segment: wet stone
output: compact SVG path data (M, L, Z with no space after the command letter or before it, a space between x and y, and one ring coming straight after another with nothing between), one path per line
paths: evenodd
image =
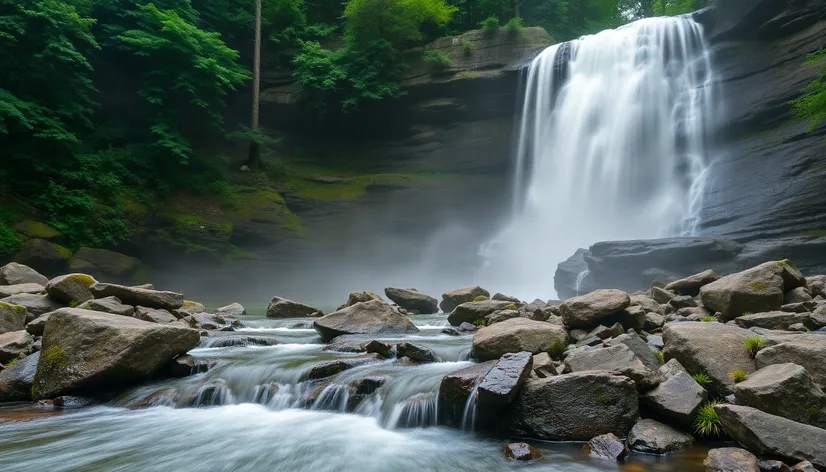
M543 455L532 446L526 443L511 443L504 447L504 454L506 458L521 461L527 461L540 459Z
M583 448L584 453L592 457L609 460L622 460L628 455L629 451L623 442L614 434L608 433L592 438Z
M479 407L486 408L500 408L512 402L518 393L522 384L531 371L533 356L528 351L519 353L503 355L490 371L486 374L478 388L476 402Z

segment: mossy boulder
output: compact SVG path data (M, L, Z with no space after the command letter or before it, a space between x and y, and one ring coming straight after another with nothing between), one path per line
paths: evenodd
M35 238L26 241L22 244L13 258L13 261L29 266L40 272L51 273L59 273L65 269L69 260L72 256L72 252L66 248L43 239Z
M450 291L443 294L440 304L441 310L445 313L451 313L455 308L464 303L473 302L478 297L483 296L489 299L490 295L488 291L478 286L467 287Z
M115 391L148 379L159 371L174 358L197 346L200 340L199 332L191 329L142 321L137 319L80 309L64 308L51 313L44 331L42 353L32 389L33 399L53 398L62 395L93 395L107 391Z
M54 299L73 306L78 305L95 298L90 289L91 286L98 282L90 275L79 273L74 273L56 277L50 281L46 286L46 292Z
M47 295L21 293L0 299L0 302L4 302L25 307L29 315L33 317L37 317L63 307L61 303L53 299Z
M112 278L121 281L129 280L140 270L141 264L139 259L112 251L102 249L84 248L79 249L74 255L69 262L69 270L73 272L87 273L99 278Z
M54 240L60 237L61 233L57 230L46 224L41 222L30 220L24 220L14 225L14 228L22 239L35 239Z
M0 285L13 285L30 283L34 283L45 286L48 282L48 278L47 278L28 266L19 263L11 262L0 268Z
M26 308L19 305L15 305L4 302L0 302L0 334L15 331L19 331L25 328L26 321L28 314Z

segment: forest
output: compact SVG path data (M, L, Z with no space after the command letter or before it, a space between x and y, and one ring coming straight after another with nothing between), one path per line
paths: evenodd
M135 204L152 206L179 188L218 196L225 191L227 168L241 165L246 156L225 156L199 144L198 136L209 135L225 140L268 144L267 138L247 124L225 119L229 101L248 100L255 39L255 0L0 0L0 255L13 253L21 243L11 226L22 218L33 217L61 231L68 246L114 247L130 237L128 208ZM707 6L708 0L349 0L262 0L262 68L277 67L293 69L301 98L317 113L355 113L367 102L394 99L404 93L397 83L406 66L404 53L431 40L475 29L542 27L560 42L644 17L681 14ZM796 104L801 118L824 119L826 84L822 76Z

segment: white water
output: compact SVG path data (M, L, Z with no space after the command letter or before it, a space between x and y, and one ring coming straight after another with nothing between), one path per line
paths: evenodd
M710 57L701 26L688 17L647 19L544 50L528 68L518 150L513 218L496 240L483 248L483 254L490 259L481 278L489 285L524 298L553 295L553 277L556 266L582 248L599 241L632 239L693 234L701 207L704 173L708 162L706 137L713 118L712 71Z

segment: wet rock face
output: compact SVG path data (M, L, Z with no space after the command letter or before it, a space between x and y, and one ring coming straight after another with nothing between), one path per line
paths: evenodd
M349 369L372 362L376 362L382 358L376 354L367 354L355 358L337 359L316 363L305 373L304 378L311 380L320 379L332 376Z
M438 302L435 298L429 296L421 293L414 289L392 288L385 288L385 295L400 307L409 310L415 310L423 314L437 313L439 311Z
M649 419L641 419L634 426L629 433L627 441L628 445L632 450L644 453L653 454L665 454L688 448L693 444L694 440L692 435L677 430L665 424Z
M533 357L529 351L511 354L506 354L501 357L483 379L478 387L476 403L480 408L501 408L506 406L514 400L525 380L531 372Z
M640 399L642 407L684 426L690 426L695 414L707 399L708 393L687 373L683 371L668 375L666 380L654 389L642 395Z
M703 462L706 467L706 472L731 472L735 471L742 472L760 472L758 461L754 455L744 449L736 448L719 448L710 450L707 457Z
M613 434L609 433L592 438L583 448L584 453L592 457L609 460L619 461L624 459L629 453L628 449L622 441Z
M496 361L489 361L480 363L444 376L441 382L439 390L439 410L445 424L456 426L460 424L467 401L474 389L481 380L493 367Z
M26 401L31 400L31 390L40 357L40 352L36 352L19 361L14 365L0 372L0 403L5 402Z
M428 348L405 342L397 344L396 349L398 358L406 357L417 363L423 363L436 362L437 359L435 354Z
M504 447L504 454L506 458L521 461L527 461L540 459L543 455L532 446L526 443L511 443Z

